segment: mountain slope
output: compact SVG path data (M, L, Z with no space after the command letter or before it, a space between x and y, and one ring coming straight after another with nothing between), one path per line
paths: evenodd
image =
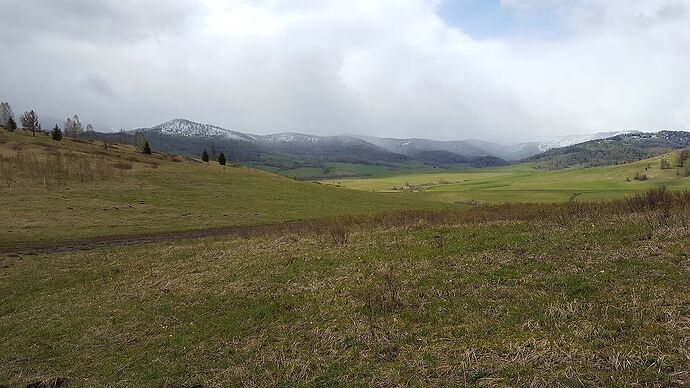
M604 139L594 140L561 148L552 149L545 152L525 159L528 162L537 162L541 168L550 169L559 169L576 166L587 167L619 164L632 162L657 156L675 150L690 147L690 132L678 131L661 131L657 133L632 132L618 135Z

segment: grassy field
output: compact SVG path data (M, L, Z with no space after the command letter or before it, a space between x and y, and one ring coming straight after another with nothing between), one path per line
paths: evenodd
M682 205L629 214L624 204L609 212L605 206L586 207L537 205L478 209L448 215L446 221L402 218L403 222L367 226L335 225L331 228L302 229L246 238L230 237L36 256L0 257L0 384L19 385L57 377L69 379L72 387L112 386L171 387L193 386L436 386L478 385L501 386L684 386L690 383L690 228L689 200Z
M117 236L196 229L234 225L253 225L350 214L362 214L403 209L439 209L444 205L428 201L421 201L413 196L394 197L384 194L344 190L309 182L298 182L263 171L241 167L221 166L216 163L206 164L187 159L158 154L146 156L131 146L115 145L105 149L102 142L78 142L68 139L56 143L44 135L35 137L21 131L13 133L0 132L0 220L0 249L5 249L67 242L102 236Z
M376 165L371 165L347 163L324 163L329 168L326 170L322 167L304 167L285 169L258 164L254 166L280 175L300 180L311 179L328 179L332 177L385 177L402 174L410 173L433 172L435 168L418 162L404 162L394 166Z
M690 177L678 176L678 168L660 169L660 157L623 165L554 171L538 170L530 164L524 164L490 169L452 170L416 173L405 173L384 177L327 180L323 183L372 192L415 192L420 199L431 199L449 202L468 202L473 201L494 203L509 202L561 202L573 199L588 200L614 199L663 185L673 189L690 189ZM648 179L644 181L634 180L635 173L644 173ZM674 155L664 155L667 159L674 160Z

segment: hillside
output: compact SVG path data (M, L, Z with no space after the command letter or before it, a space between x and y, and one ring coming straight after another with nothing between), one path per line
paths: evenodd
M0 215L0 249L58 243L105 236L120 236L238 225L254 225L349 214L360 214L392 210L420 208L441 208L440 204L409 197L393 197L381 194L343 190L309 182L298 182L263 171L244 167L226 166L158 153L148 156L130 145L110 144L106 149L102 141L65 139L57 143L45 135L35 137L21 131L10 133L2 131L0 135Z
M586 167L612 165L632 162L656 156L682 148L690 147L690 132L676 131L661 131L657 133L644 133L640 132L628 133L602 139L589 141L565 147L552 149L540 154L525 159L526 162L535 162L542 168L556 170L574 166L581 167Z

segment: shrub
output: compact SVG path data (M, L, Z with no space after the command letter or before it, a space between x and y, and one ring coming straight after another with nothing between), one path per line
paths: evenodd
M328 228L328 232L331 238L332 243L339 246L346 245L349 239L349 231L346 225L339 223L332 224Z
M55 126L51 132L51 136L53 140L58 141L62 140L63 136L63 133L61 129L56 125Z

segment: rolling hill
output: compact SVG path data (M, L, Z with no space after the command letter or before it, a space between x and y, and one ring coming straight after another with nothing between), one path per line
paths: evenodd
M197 160L161 153L146 155L132 145L106 144L99 140L65 139L57 143L44 134L34 137L22 131L11 133L1 131L0 136L0 217L0 248L30 246L108 236L124 236L231 226L279 223L287 221L351 214L365 214L389 210L442 208L442 204L409 197L393 197L383 194L344 190L309 182L299 182L264 171L240 166L221 166L217 163L203 163Z
M525 159L526 162L535 162L541 167L547 169L561 169L575 166L584 167L612 165L632 162L656 156L690 146L690 132L678 131L661 131L657 133L647 133L639 132L627 133L601 139L593 140L564 147L552 149L545 152Z

